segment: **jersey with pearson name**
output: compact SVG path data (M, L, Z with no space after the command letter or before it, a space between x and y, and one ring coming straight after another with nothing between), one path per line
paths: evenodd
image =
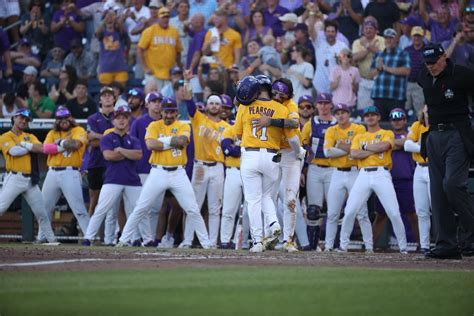
M294 101L292 100L294 99L289 99L282 104L287 107L289 111L289 118L298 121L298 125L299 124L299 120L300 116L299 117L298 107ZM282 142L281 145L281 149L285 149L290 148L287 138L283 136ZM296 128L296 133L300 139L301 142L301 133L299 129L300 128Z
M288 139L296 135L298 129L285 129L273 126L264 127L260 129L258 129L252 125L252 120L265 116L275 119L284 119L289 118L289 112L288 108L277 102L272 100L263 99L259 99L247 106L241 105L238 110L234 127L236 135L242 136L241 147L248 147L274 149L279 150L282 142L282 135Z
M391 146L389 150L381 153L375 153L371 155L366 158L357 160L357 164L359 168L374 167L383 167L392 168L392 161L391 154L394 143L395 137L393 132L388 130L381 129L376 132L366 132L362 134L356 135L352 141L351 150L362 150L363 145L369 145L374 144L385 141L389 142Z
M80 126L76 126L68 131L57 131L53 130L49 131L43 144L53 144L59 140L76 140L81 142L81 147L77 150L72 152L64 151L60 153L52 154L48 155L47 164L50 167L65 167L69 166L73 167L80 168L82 163L82 158L86 147L87 141L87 134L85 130Z
M234 126L231 125L225 129L222 135L223 140L224 139L231 139L234 141L234 145L236 142L240 142L240 141L234 131ZM225 166L228 167L240 167L240 157L226 156L225 157Z
M7 171L19 172L27 174L31 174L31 157L29 153L22 156L15 157L10 155L9 152L10 149L15 146L19 146L19 142L27 142L35 144L41 144L41 142L37 139L35 135L29 133L23 132L19 135L17 135L11 131L8 131L0 136L0 146L6 162L6 167L5 165Z
M339 143L351 144L355 136L366 132L365 127L361 125L352 123L347 128L343 129L338 125L333 126L327 129L325 136L324 147L325 150L334 147ZM357 162L355 160L351 159L349 153L347 155L334 158L329 158L330 166L338 168L347 168L357 166Z
M193 132L193 136L195 152L195 158L196 160L212 162L224 162L224 156L221 149L220 144L223 139L222 134L226 127L231 125L225 121L221 120L216 122L197 110L192 118L191 116L191 124Z
M407 137L409 139L416 143L417 143L421 140L422 134L428 131L428 127L422 124L418 121L417 121L412 124L412 125L409 133ZM415 162L420 163L426 163L427 161L428 160L423 158L420 153L412 153L412 157Z
M151 122L146 131L145 140L152 139L157 139L161 137L167 137L171 136L173 137L186 136L189 141L190 133L190 127L187 123L176 121L169 125L166 125L163 120ZM153 165L172 166L184 166L187 162L186 148L181 149L171 148L171 149L160 151L152 151L149 162Z

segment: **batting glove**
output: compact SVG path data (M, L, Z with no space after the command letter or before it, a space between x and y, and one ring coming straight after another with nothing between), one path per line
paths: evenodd
M26 142L22 141L21 143L20 141L20 146L28 150L29 151L31 151L33 147L33 144L29 142Z

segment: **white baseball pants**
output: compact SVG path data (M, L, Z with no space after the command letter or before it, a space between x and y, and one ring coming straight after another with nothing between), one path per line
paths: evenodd
M4 214L19 194L22 194L25 199L30 206L38 222L39 226L48 242L55 242L56 240L44 204L44 200L38 185L31 185L31 178L25 177L21 174L8 173L4 178L2 190L0 192L0 216Z
M159 166L151 169L150 173L143 187L135 207L125 226L120 239L121 242L129 242L133 234L143 217L148 216L149 211L152 206L157 206L159 210L161 208L166 190L170 190L175 197L177 201L186 214L184 237L183 244L191 245L195 232L202 246L207 247L211 246L204 221L200 213L192 187L184 168L180 167L174 171L168 171Z
M45 201L45 206L50 222L52 218L53 211L62 193L66 199L68 204L77 220L82 232L85 233L87 229L90 219L84 202L82 188L82 180L80 172L69 167L67 169L58 171L51 169L48 170L42 189L43 200ZM44 235L40 228L38 234L38 239L44 239Z
M329 188L327 205L328 207L326 226L325 249L334 249L334 242L337 232L338 223L342 206L346 198L345 199L346 194L349 194L359 173L360 172L354 166L351 171L344 171L334 170ZM358 211L356 216L360 226L366 250L373 250L373 236L371 223L368 214L367 203L363 203L362 208Z
M307 191L308 205L316 205L322 207L325 200L327 201L328 197L329 188L334 168L331 167L325 168L317 166L318 165L311 164L308 168L306 183L307 187Z
M155 205L150 208L149 218L150 216L150 221L151 235L155 238L156 238L158 219L160 209L158 209ZM140 179L143 187L149 174L139 174Z
M366 171L366 168L361 169L349 194L341 229L340 240L340 248L346 250L348 247L356 216L364 204L366 204L372 192L375 192L386 212L392 224L394 232L398 242L400 251L406 251L407 247L407 242L405 228L399 211L399 207L390 172L382 167L375 167L377 171Z
M242 186L242 182L240 174L240 170L234 167L226 168L226 172L224 185L223 202L220 237L221 243L229 243L231 239L234 228L235 221L235 217L242 203L243 190Z
M426 249L430 249L430 226L431 228L430 213L431 198L430 191L430 183L429 170L428 166L423 166L417 165L414 174L413 184L413 188L415 207L416 212L418 219L419 233L420 243L420 247Z
M275 184L279 177L280 172L278 163L273 162L272 159L275 153L266 152L266 149L260 149L260 151L247 151L242 148L241 165L241 174L244 190L244 196L248 206L248 210L250 225L250 231L254 243L262 242L263 238L263 232L262 213L266 223L270 224L277 221L276 208L272 196Z
M201 210L207 193L208 202L209 238L213 246L216 246L219 232L220 220L220 214L222 206L222 202L224 183L224 168L222 163L218 163L214 166L205 166L202 162L196 161L194 163L192 178L192 185L199 209Z

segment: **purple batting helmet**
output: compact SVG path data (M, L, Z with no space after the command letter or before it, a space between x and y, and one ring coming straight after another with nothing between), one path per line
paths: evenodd
M249 105L257 99L260 92L260 85L257 79L253 76L245 76L239 83L237 87L236 98L239 103L243 105Z
M404 119L407 117L406 113L403 109L399 108L395 108L393 109L392 109L389 115L389 119L392 120L399 120Z

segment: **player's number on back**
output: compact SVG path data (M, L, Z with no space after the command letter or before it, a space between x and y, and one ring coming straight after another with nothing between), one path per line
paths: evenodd
M252 128L252 133L253 137L260 139L262 141L266 141L268 140L267 133L267 127L264 127L260 129L258 129L255 127Z

